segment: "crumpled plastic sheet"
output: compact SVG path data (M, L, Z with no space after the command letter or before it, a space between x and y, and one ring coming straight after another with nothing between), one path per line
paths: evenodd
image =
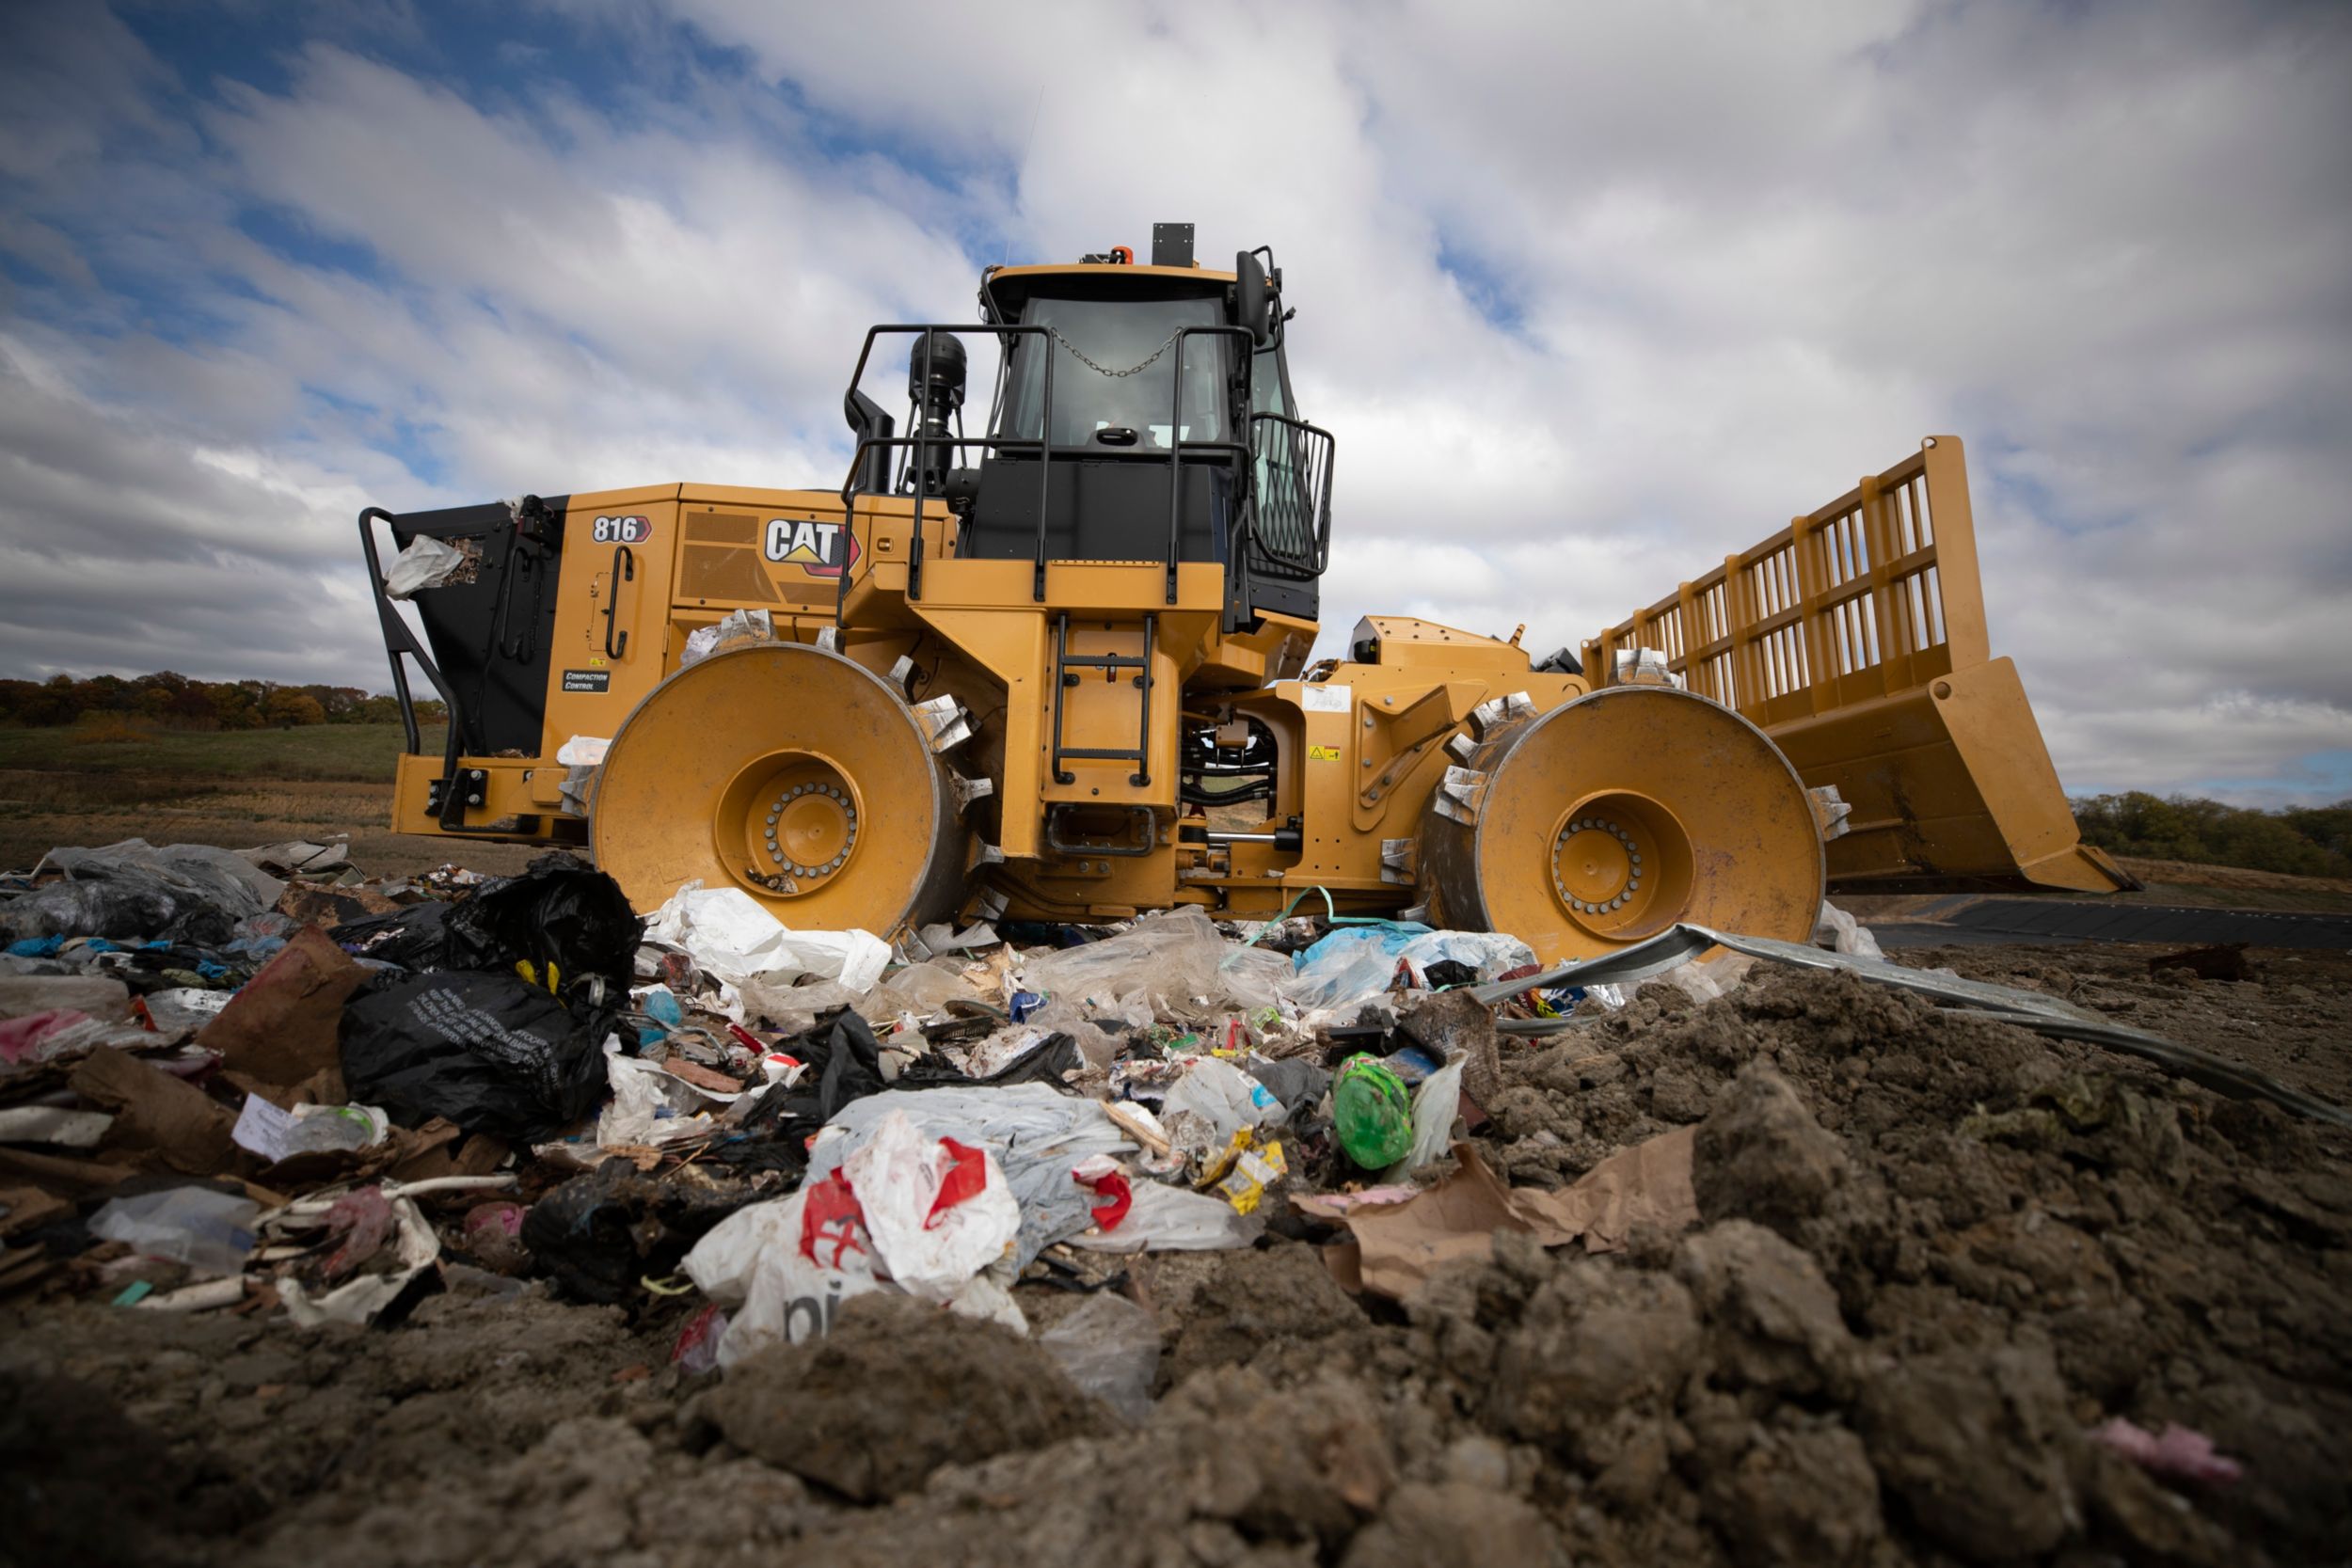
M1071 1246L1106 1253L1224 1250L1251 1246L1264 1231L1264 1205L1249 1215L1239 1214L1224 1197L1151 1180L1133 1183L1131 1207L1120 1224L1110 1231L1088 1230L1065 1238Z
M611 1098L601 1110L596 1125L596 1141L601 1148L651 1147L708 1132L717 1127L716 1109L765 1092L765 1084L735 1094L709 1090L683 1080L655 1063L626 1054L616 1035L607 1037L603 1046Z
M1094 1154L1133 1154L1138 1147L1110 1118L1099 1101L1069 1096L1041 1083L961 1089L948 1086L914 1090L889 1090L850 1102L834 1117L813 1145L804 1187L817 1185L872 1138L884 1118L903 1112L922 1134L985 1148L999 1164L1023 1217L1016 1241L1015 1268L1025 1267L1045 1247L1088 1229L1096 1195L1070 1179L1073 1168Z
M1227 941L1207 915L1193 908L1144 916L1126 931L1102 941L1023 959L1020 971L1024 989L1082 1003L1090 1012L1114 1014L1139 1022L1173 1018L1200 1022L1237 1009L1250 1011L1276 1005L1278 986L1289 976L1290 965L1281 956Z
M1152 1411L1151 1392L1161 1353L1161 1331L1155 1315L1149 1309L1110 1291L1099 1291L1038 1337L1037 1343L1053 1358L1074 1386L1106 1402L1131 1424L1141 1424Z
M717 653L755 643L774 641L771 614L767 610L736 610L713 625L690 633L681 653L679 669L692 665Z
M1818 916L1813 940L1817 945L1827 944L1837 953L1881 959L1884 956L1873 934L1851 914L1824 900Z
M459 548L433 536L418 535L404 548L384 576L386 595L396 600L407 600L419 592L461 581L471 581L478 572L481 559L478 546Z
M922 1019L940 1012L950 1001L984 1002L982 992L962 975L963 963L952 958L938 962L916 963L878 983L855 1003L855 1010L870 1022L881 1023L909 1013Z
M699 967L720 980L737 986L755 978L780 985L804 974L836 980L860 995L873 988L892 957L888 945L861 928L843 931L797 931L787 928L747 893L734 887L711 889L695 880L683 885L648 921L644 939L681 948L692 956Z
M1287 1121L1289 1111L1282 1101L1258 1080L1223 1059L1206 1055L1194 1058L1183 1076L1168 1087L1159 1113L1165 1120L1187 1114L1204 1119L1212 1129L1211 1147L1222 1149L1241 1129Z
M1296 956L1295 971L1281 983L1280 994L1302 1011L1345 1011L1386 992L1401 960L1410 962L1417 973L1446 959L1461 963L1488 977L1534 961L1534 951L1517 938L1499 933L1438 930L1407 921L1340 927Z
M198 1273L223 1276L240 1274L253 1247L261 1207L256 1201L189 1184L107 1201L87 1223L90 1234L127 1244L142 1254L179 1261Z
M54 848L36 869L63 871L64 879L0 905L0 927L12 940L54 936L143 937L213 944L230 940L239 922L273 908L286 885L230 850L198 845L152 846L137 838L97 848Z

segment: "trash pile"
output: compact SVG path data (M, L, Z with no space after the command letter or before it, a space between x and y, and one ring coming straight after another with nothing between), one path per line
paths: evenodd
M1354 1186L1383 1193L1442 1162L1499 1069L1491 1011L1458 988L1534 970L1516 939L1377 921L1220 927L1197 910L1152 915L1120 928L922 929L892 947L869 932L791 931L741 890L691 884L642 920L609 878L559 851L501 880L450 870L412 882L371 883L333 846L286 845L242 852L133 843L55 852L6 898L0 1118L2 1287L44 1280L150 1309L285 1309L297 1323L393 1321L424 1293L543 1275L573 1300L645 1305L691 1289L705 1304L680 1342L684 1364L731 1366L767 1345L820 1336L843 1301L882 1290L1025 1332L1010 1288L1025 1275L1102 1287L1126 1254L1249 1246L1289 1194ZM1511 1005L1531 1017L1572 1006L1581 992L1557 987Z
M936 926L900 936L789 929L744 893L691 884L642 917L605 875L559 851L515 876L370 880L319 844L236 851L130 844L58 851L0 892L0 1295L216 1320L394 1329L450 1311L582 1304L660 1341L665 1386L708 1393L675 1416L681 1444L725 1442L853 1502L932 1487L989 1496L986 1462L1111 1477L1123 1433L1168 1455L1238 1444L1252 1474L1319 1477L1297 1497L1242 1489L1288 1523L1219 1515L1249 1540L1313 1542L1351 1562L1425 1561L1467 1529L1497 1562L1546 1561L1561 1528L1603 1557L1875 1561L1899 1544L1996 1561L2093 1540L2133 1558L2220 1560L2228 1534L2198 1511L2233 1486L2273 1527L2279 1472L2242 1482L2245 1423L2217 1449L2197 1399L2140 1398L2109 1350L2129 1296L2088 1233L2158 1230L2153 1206L2187 1190L2188 1141L2299 1151L2343 1126L2338 1107L2037 994L1887 963L1862 927L1829 908L1811 949L1679 927L1593 964L1544 967L1514 938L1328 914L1237 925L1182 909L1113 927ZM2226 1148L2227 1168L2272 1224L2327 1250L2352 1241L2343 1185L2261 1176ZM949 1377L970 1415L860 1402L882 1360L928 1348L989 1363ZM1321 1370L1278 1396L1237 1373L1312 1340ZM2295 1369L2320 1388L2352 1358L2322 1343ZM1199 1527L1197 1489L1242 1484L1190 1476L1167 1528ZM2139 1079L2100 1071L2089 1039L2135 1053ZM1923 1029L1979 1058L1937 1064Z

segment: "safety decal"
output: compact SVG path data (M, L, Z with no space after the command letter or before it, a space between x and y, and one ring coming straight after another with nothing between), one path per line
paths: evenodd
M770 562L798 565L812 577L838 578L847 564L853 567L861 553L855 535L838 523L810 519L771 518L766 527L764 554Z
M596 544L641 545L650 540L653 531L650 518L640 515L596 516L592 528L592 539Z
M1341 749L1335 746L1322 745L1311 745L1308 749L1309 760L1327 761L1340 760Z

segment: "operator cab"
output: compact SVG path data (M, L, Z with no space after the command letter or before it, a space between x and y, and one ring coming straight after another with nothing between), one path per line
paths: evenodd
M1161 225L1152 265L1135 265L1122 249L1072 265L990 269L981 281L980 318L1001 347L984 436L963 435L967 353L952 328L876 328L908 334L912 436L890 440L890 420L852 388L848 411L866 452L853 489L941 498L960 519L958 556L1027 560L1049 562L1215 562L1226 568L1230 623L1242 626L1267 610L1313 619L1327 536L1330 436L1295 420L1284 357L1279 273L1265 251L1240 254L1232 274L1204 271L1190 261L1190 225Z

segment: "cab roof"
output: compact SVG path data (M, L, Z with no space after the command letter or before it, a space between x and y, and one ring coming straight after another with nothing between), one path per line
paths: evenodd
M1236 281L1234 273L1196 266L1179 267L1127 263L1070 263L990 267L982 274L981 293L997 320L1016 316L1035 293L1056 292L1045 285L1065 282L1077 285L1080 292L1097 297L1133 293L1145 297L1218 297Z

